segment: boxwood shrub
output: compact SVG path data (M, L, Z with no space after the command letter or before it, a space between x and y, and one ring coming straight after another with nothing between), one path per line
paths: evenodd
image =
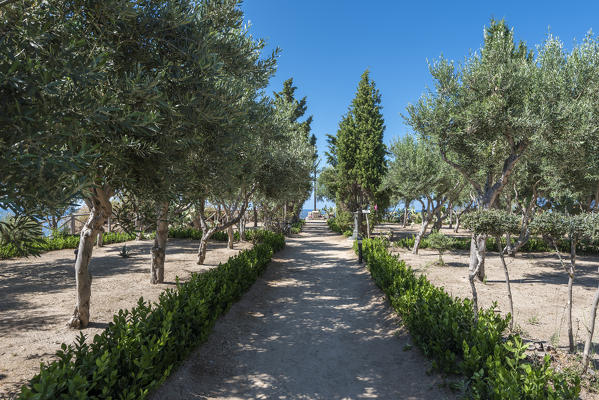
M73 345L63 344L57 354L58 360L42 366L40 372L21 391L18 399L143 399L166 379L174 367L179 364L192 349L207 338L217 318L228 310L231 305L249 288L270 262L273 253L283 248L285 243L284 236L261 230L255 235L259 242L250 250L243 251L223 264L204 273L192 275L189 281L181 283L177 280L177 289L167 289L160 296L158 302L151 304L140 298L136 307L131 310L121 310L101 335L96 335L91 343L87 343L82 333Z
M571 377L558 373L551 368L548 356L541 362L529 361L525 353L527 347L518 335L505 336L510 317L503 318L495 312L495 305L488 309L479 311L479 323L475 324L471 300L450 296L444 289L436 287L423 275L419 276L402 261L388 252L386 242L378 238L363 240L363 254L372 277L376 283L387 295L393 308L398 312L417 346L432 360L434 368L446 373L458 373L467 376L467 394L473 399L576 399L580 390L580 380L578 376Z

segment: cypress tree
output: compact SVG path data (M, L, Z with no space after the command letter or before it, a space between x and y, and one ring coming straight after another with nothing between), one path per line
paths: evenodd
M379 188L386 172L386 150L383 140L383 136L385 128L384 121L381 111L381 95L370 77L367 69L362 75L356 94L347 113L340 123L336 139L338 163L336 168L337 172L338 183L337 201L347 210L352 212L360 210L369 205L377 204L377 200L380 196ZM359 226L361 226L362 216L360 213L359 218Z

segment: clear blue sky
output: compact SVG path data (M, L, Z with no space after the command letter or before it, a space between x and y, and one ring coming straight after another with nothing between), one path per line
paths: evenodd
M514 28L516 38L532 46L542 43L548 32L558 36L569 47L582 39L589 29L598 30L599 3L592 1L425 1L289 0L246 0L242 6L246 19L252 23L251 31L253 35L268 40L268 51L278 46L282 50L278 64L278 72L271 82L269 92L280 90L285 79L293 77L299 96L307 96L308 112L315 118L311 128L318 138L319 155L323 155L326 148L326 133L336 134L338 122L353 98L360 75L368 68L382 95L383 112L386 124L385 143L389 144L393 138L403 135L409 130L401 116L410 102L415 102L431 82L426 61L441 56L459 61L482 45L484 28L492 18L505 18L508 24ZM309 200L304 207L311 209L314 200Z

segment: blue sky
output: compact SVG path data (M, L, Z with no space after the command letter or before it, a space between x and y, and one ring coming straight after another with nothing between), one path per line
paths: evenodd
M269 92L280 90L285 79L293 77L299 96L308 96L308 113L314 116L312 128L318 139L319 155L323 155L326 148L326 133L335 134L339 120L352 100L361 74L368 68L382 95L382 104L386 125L385 144L409 131L401 116L410 102L415 102L431 82L426 61L440 56L459 61L481 46L484 28L492 18L505 18L508 24L514 28L516 38L532 46L542 43L548 32L558 36L569 48L590 30L598 31L599 2L554 1L422 1L288 0L245 0L242 6L246 19L251 22L252 35L268 40L268 51L276 47L281 48L277 74L271 81ZM311 208L313 200L309 200L304 208Z

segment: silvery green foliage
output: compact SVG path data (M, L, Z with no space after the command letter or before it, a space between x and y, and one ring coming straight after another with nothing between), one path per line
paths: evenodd
M597 231L599 227L599 219L595 213L584 213L576 215L568 215L557 212L546 212L537 216L531 224L531 231L548 239L555 241L565 238L567 238L576 242L591 240L597 235Z
M463 225L477 234L485 234L494 237L501 236L507 233L515 233L519 231L520 223L518 216L506 212L498 209L491 209L487 210L479 210L468 213L463 216Z
M430 70L435 83L434 89L429 91L415 104L408 107L408 123L421 135L434 143L445 160L464 176L485 206L492 206L514 167L533 141L545 132L546 125L541 108L540 93L537 89L540 73L531 54L523 43L515 43L513 33L503 21L494 22L485 30L484 45L479 51L471 54L461 66L447 59L441 58L431 64Z
M408 135L394 141L391 145L391 158L388 171L383 184L391 190L395 198L421 199L428 196L433 197L442 196L451 190L459 179L449 166L444 162L436 149L428 143L421 139Z

